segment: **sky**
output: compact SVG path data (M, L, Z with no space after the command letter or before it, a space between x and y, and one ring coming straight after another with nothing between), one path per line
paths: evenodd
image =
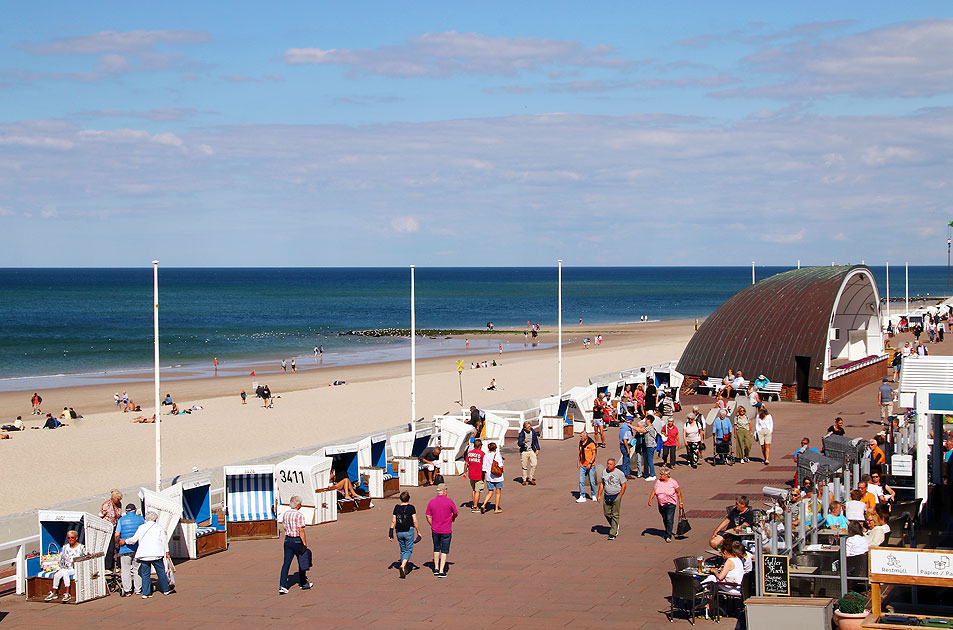
M953 6L948 2L884 3L645 2L414 2L144 3L94 2L9 3L0 36L0 267L72 267L187 266L478 266L595 265L768 265L853 263L943 264L953 205Z

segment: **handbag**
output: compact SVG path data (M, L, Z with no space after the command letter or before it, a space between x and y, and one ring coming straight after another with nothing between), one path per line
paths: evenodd
M48 545L47 554L41 555L40 562L41 571L46 572L56 571L58 569L59 555L59 550L55 544L52 542ZM51 551L55 549L55 553Z
M503 472L503 467L500 466L495 458L494 458L491 465L491 473L495 476L502 476L504 471Z
M691 529L691 525L687 518L683 507L680 507L679 512L679 516L676 528L676 535L681 536L685 536Z

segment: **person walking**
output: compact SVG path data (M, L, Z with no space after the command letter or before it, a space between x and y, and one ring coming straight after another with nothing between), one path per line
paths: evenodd
M655 459L657 452L658 431L655 426L655 419L654 412L648 412L644 421L639 423L639 427L644 429L643 437L644 443L643 468L643 476L646 482L651 482L656 480L655 465Z
M283 546L284 556L280 573L279 594L288 594L288 576L291 563L293 558L297 558L299 571L298 570L299 586L302 590L309 590L313 584L307 580L307 573L311 565L309 550L307 546L307 540L304 515L299 511L303 501L296 495L290 498L289 503L290 509L283 515L282 522L285 534Z
M579 450L577 466L579 474L579 496L576 503L585 503L587 496L585 492L587 479L592 491L590 496L593 501L597 501L596 494L596 483L594 466L596 457L596 443L589 437L584 430L580 434Z
M483 470L485 475L487 490L487 494L481 507L481 513L485 513L487 505L491 496L494 496L494 513L498 513L502 512L501 505L501 495L504 483L503 460L495 442L490 442L488 446L489 451L483 461Z
M465 459L466 463L466 467L463 475L466 475L469 481L472 493L471 506L471 512L474 513L480 512L480 497L482 492L485 487L485 475L483 467L484 458L486 454L482 449L482 441L479 439L475 439L472 448L468 451Z
M736 412L734 425L736 442L738 450L737 457L741 463L746 463L749 461L750 451L752 446L751 431L751 423L744 406L739 406Z
M282 371L286 373L287 371L287 363L285 359L282 359L281 362L281 367Z
M770 465L770 453L773 431L773 417L768 412L767 408L763 406L758 410L758 417L755 427L755 437L761 448L764 465Z
M141 594L142 582L139 563L135 556L138 547L137 543L118 545L119 540L133 537L138 528L145 523L144 518L138 514L135 504L130 503L125 506L125 515L119 519L115 535L118 547L120 563L120 573L123 595Z
M247 404L247 396L246 392L243 388L240 395L242 402L243 405Z
M163 595L169 595L175 591L170 587L166 573L164 559L169 558L168 539L166 534L157 522L158 516L155 511L146 512L144 523L139 527L131 538L119 540L120 546L132 543L139 543L134 556L140 564L140 574L142 585L142 599L152 598L151 570L155 569L160 589Z
M687 418L683 428L684 439L688 460L693 469L697 468L700 456L700 452L701 446L704 440L704 428L698 420L698 416L694 413L690 413Z
M679 444L679 432L673 417L669 416L661 432L663 439L663 465L667 465L674 468L677 464L677 451Z
M458 511L454 503L447 495L447 486L443 482L436 486L437 495L428 503L425 513L427 520L431 527L434 552L434 565L433 572L436 577L441 578L447 577L447 560L450 549L452 537L452 525L458 515Z
M592 422L594 430L594 438L598 439L597 447L601 448L605 448L605 424L604 411L607 403L605 402L603 393L599 393L593 404L593 415Z
M406 490L399 495L400 503L394 507L391 525L389 532L389 537L392 541L396 536L400 551L399 578L405 580L407 572L407 564L411 557L419 528L415 507L410 504L410 495Z
M520 453L522 473L522 485L536 485L535 474L538 462L538 453L540 449L539 442L539 434L538 430L534 429L529 421L524 421L522 429L519 434L518 439L518 445Z
M657 501L658 509L663 521L665 542L672 542L675 520L676 508L684 508L682 493L678 482L671 478L669 469L663 466L659 470L659 478L654 485L648 500L648 505L651 506L653 498Z
M31 398L32 412L33 415L40 415L42 414L40 406L42 399L36 391Z
M632 448L631 443L633 439L634 433L631 425L632 417L627 415L622 420L620 424L619 439L619 444L621 455L621 459L619 468L627 479L632 478L631 469L631 457L630 452Z
M888 383L889 379L883 377L881 386L878 389L878 401L880 405L881 416L881 420L884 421L893 414L893 399L894 393L893 389Z
M117 489L113 489L110 494L110 498L102 503L99 517L108 521L113 527L113 534L110 538L109 544L104 559L104 567L107 572L111 573L115 570L116 542L119 540L115 536L117 524L123 515L122 504L122 493Z
M598 499L603 501L603 507L604 515L610 527L607 540L616 540L619 530L620 513L622 498L626 490L626 476L616 466L615 458L608 458L605 471L598 489Z
M296 373L296 360L293 358L291 361L291 368L293 373Z

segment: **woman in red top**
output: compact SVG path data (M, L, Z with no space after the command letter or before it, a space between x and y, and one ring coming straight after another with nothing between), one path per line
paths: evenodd
M679 431L674 422L674 418L670 417L662 429L661 434L663 438L663 463L671 467L675 466L677 462L677 450L679 443L678 435Z

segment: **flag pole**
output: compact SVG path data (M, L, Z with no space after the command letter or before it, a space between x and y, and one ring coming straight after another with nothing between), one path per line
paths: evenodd
M416 433L416 372L415 323L415 265L410 265L411 313L411 416L411 431Z
M154 272L154 382L155 426L155 472L156 476L155 485L157 492L161 490L161 425L160 402L160 377L159 354L159 313L158 290L158 260L153 260Z
M558 369L558 391L560 399L563 391L562 370L562 261L560 258L558 261L558 335L557 339Z

